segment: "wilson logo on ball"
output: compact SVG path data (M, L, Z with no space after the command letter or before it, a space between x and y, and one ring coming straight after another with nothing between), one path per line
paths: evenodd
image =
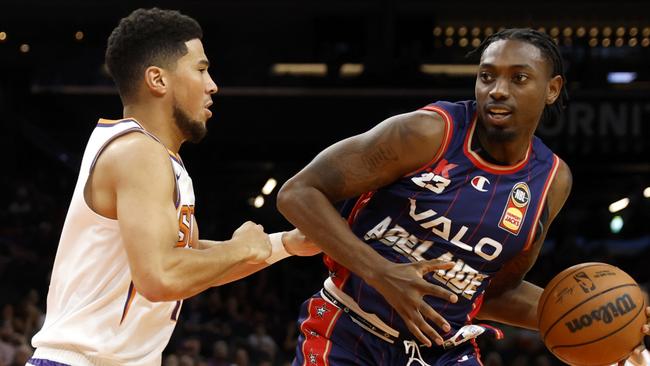
M637 307L637 306L633 300L628 294L625 294L617 298L613 302L609 302L601 307L570 321L565 323L570 332L574 333L584 328L589 327L595 322L599 321L609 325L616 317L622 316L630 312Z

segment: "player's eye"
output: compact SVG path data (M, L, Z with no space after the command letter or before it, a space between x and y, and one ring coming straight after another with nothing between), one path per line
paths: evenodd
M479 79L484 82L488 82L492 80L493 78L491 74L483 71L479 73Z
M522 83L528 80L529 79L528 75L527 75L523 73L519 73L514 76L514 80L519 83Z

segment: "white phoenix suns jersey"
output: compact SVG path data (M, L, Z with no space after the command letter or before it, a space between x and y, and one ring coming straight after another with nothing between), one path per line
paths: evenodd
M123 238L117 221L101 216L89 208L84 198L84 188L97 158L105 146L117 137L134 132L144 133L157 140L133 119L113 121L100 119L90 138L85 151L78 179L64 225L54 264L48 293L46 318L43 327L32 339L32 345L37 348L33 358L45 359L75 366L98 365L160 365L162 353L172 334L181 305L181 301L152 303L138 293L133 285ZM168 152L176 180L176 195L175 202L179 223L179 238L176 246L191 247L195 198L191 179L178 155ZM156 177L151 177L154 185Z

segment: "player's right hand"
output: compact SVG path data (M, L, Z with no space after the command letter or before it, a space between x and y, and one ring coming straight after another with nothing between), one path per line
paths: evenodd
M425 319L431 320L445 332L450 330L450 326L445 319L424 301L423 297L428 295L438 297L455 303L459 298L450 291L427 281L423 278L425 274L442 269L450 269L454 267L454 263L435 259L431 260L404 264L391 264L381 269L374 278L369 280L369 284L375 288L399 314L412 334L422 343L428 346L432 346L432 340L439 345L443 344L443 339L440 335Z
M246 245L250 251L250 256L247 262L256 264L264 262L271 255L272 247L268 234L265 233L262 225L256 224L250 221L247 221L238 228L233 234L232 238L242 243L242 245Z

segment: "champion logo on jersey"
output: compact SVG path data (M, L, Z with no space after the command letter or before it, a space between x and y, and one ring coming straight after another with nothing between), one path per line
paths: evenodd
M471 181L471 185L477 190L481 192L487 192L487 189L484 188L485 186L490 184L490 181L486 178L482 176L475 176Z
M519 182L514 185L508 199L498 226L511 234L518 235L519 232L525 218L531 195L528 185L524 182Z

